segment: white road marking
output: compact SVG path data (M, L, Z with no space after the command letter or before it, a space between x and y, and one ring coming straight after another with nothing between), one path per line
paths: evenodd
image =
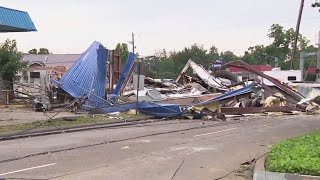
M187 155L188 155L199 152L204 151L210 151L218 149L214 146L205 146L203 147L191 147L192 151L186 154Z
M216 134L217 133L229 131L237 129L238 128L229 128L231 129L227 129L213 132L203 134L195 135L194 137L204 136L207 135Z
M52 163L50 164L43 165L39 166L36 166L24 169L13 171L0 174L0 176L9 175L7 174L12 174L16 173L30 170L35 169L46 167L55 165L58 163Z
M132 142L139 143L151 143L153 141L149 140L137 140Z
M181 149L186 149L188 147L179 147L175 148L177 147L172 147L169 151L169 152L174 151L183 150Z
M131 147L127 146L125 146L120 149L129 149Z

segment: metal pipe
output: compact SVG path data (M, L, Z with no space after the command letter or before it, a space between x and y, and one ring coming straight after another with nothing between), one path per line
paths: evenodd
M320 32L319 30L318 37L318 46L317 61L317 67L316 78L316 82L320 82L320 73L318 72L320 68Z
M137 97L136 101L138 104L139 100L139 93L140 79L140 65L141 65L139 61L137 64L137 76L138 74L137 78L138 76L137 85ZM136 114L138 114L138 111L136 111Z
M255 70L250 67L248 63L238 60L239 61L234 61L227 63L224 65L222 66L234 66L243 69L248 70L248 71L253 73L268 80L274 84L283 92L289 95L298 101L305 97L296 92L289 86L280 82L280 81L272 77L267 75L262 72Z

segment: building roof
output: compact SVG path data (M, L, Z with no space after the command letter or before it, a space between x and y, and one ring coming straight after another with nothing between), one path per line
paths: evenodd
M317 68L308 68L307 71L308 74L316 74L317 72Z
M11 9L5 7L1 7L0 5L0 32L23 32L36 31L36 30L35 26L27 12Z
M250 65L251 68L258 71L270 71L274 68L272 66L268 65ZM237 72L248 72L247 70L240 68L231 66L230 68L230 72L236 73Z
M52 67L57 66L61 66L70 67L80 58L81 54L48 54L44 55L30 54L25 54L27 55L23 55L23 59L22 60L30 63L35 62L42 62L47 66Z

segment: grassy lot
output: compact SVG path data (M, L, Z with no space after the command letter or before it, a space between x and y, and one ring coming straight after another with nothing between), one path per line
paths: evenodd
M309 175L320 176L320 132L313 133L283 141L273 147L266 160L266 169L269 171L287 173L296 173L304 175Z
M117 122L122 120L117 118L104 115L87 115L89 116L78 117L74 117L77 118L73 121L69 121L65 120L62 118L55 119L50 122L48 121L40 121L29 123L18 124L14 125L0 126L0 133L25 131L32 128L33 129L47 128L51 127L55 127L55 126L59 128L63 127L67 127L79 125L94 124L109 122ZM125 119L135 118L138 116L134 115L122 114L118 117L121 117Z

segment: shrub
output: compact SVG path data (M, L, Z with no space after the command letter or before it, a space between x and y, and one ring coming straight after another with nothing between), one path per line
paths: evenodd
M285 173L296 173L306 175L311 175L320 176L320 132L314 133L294 138L281 142L273 147L267 158L266 163L266 169L269 171Z

